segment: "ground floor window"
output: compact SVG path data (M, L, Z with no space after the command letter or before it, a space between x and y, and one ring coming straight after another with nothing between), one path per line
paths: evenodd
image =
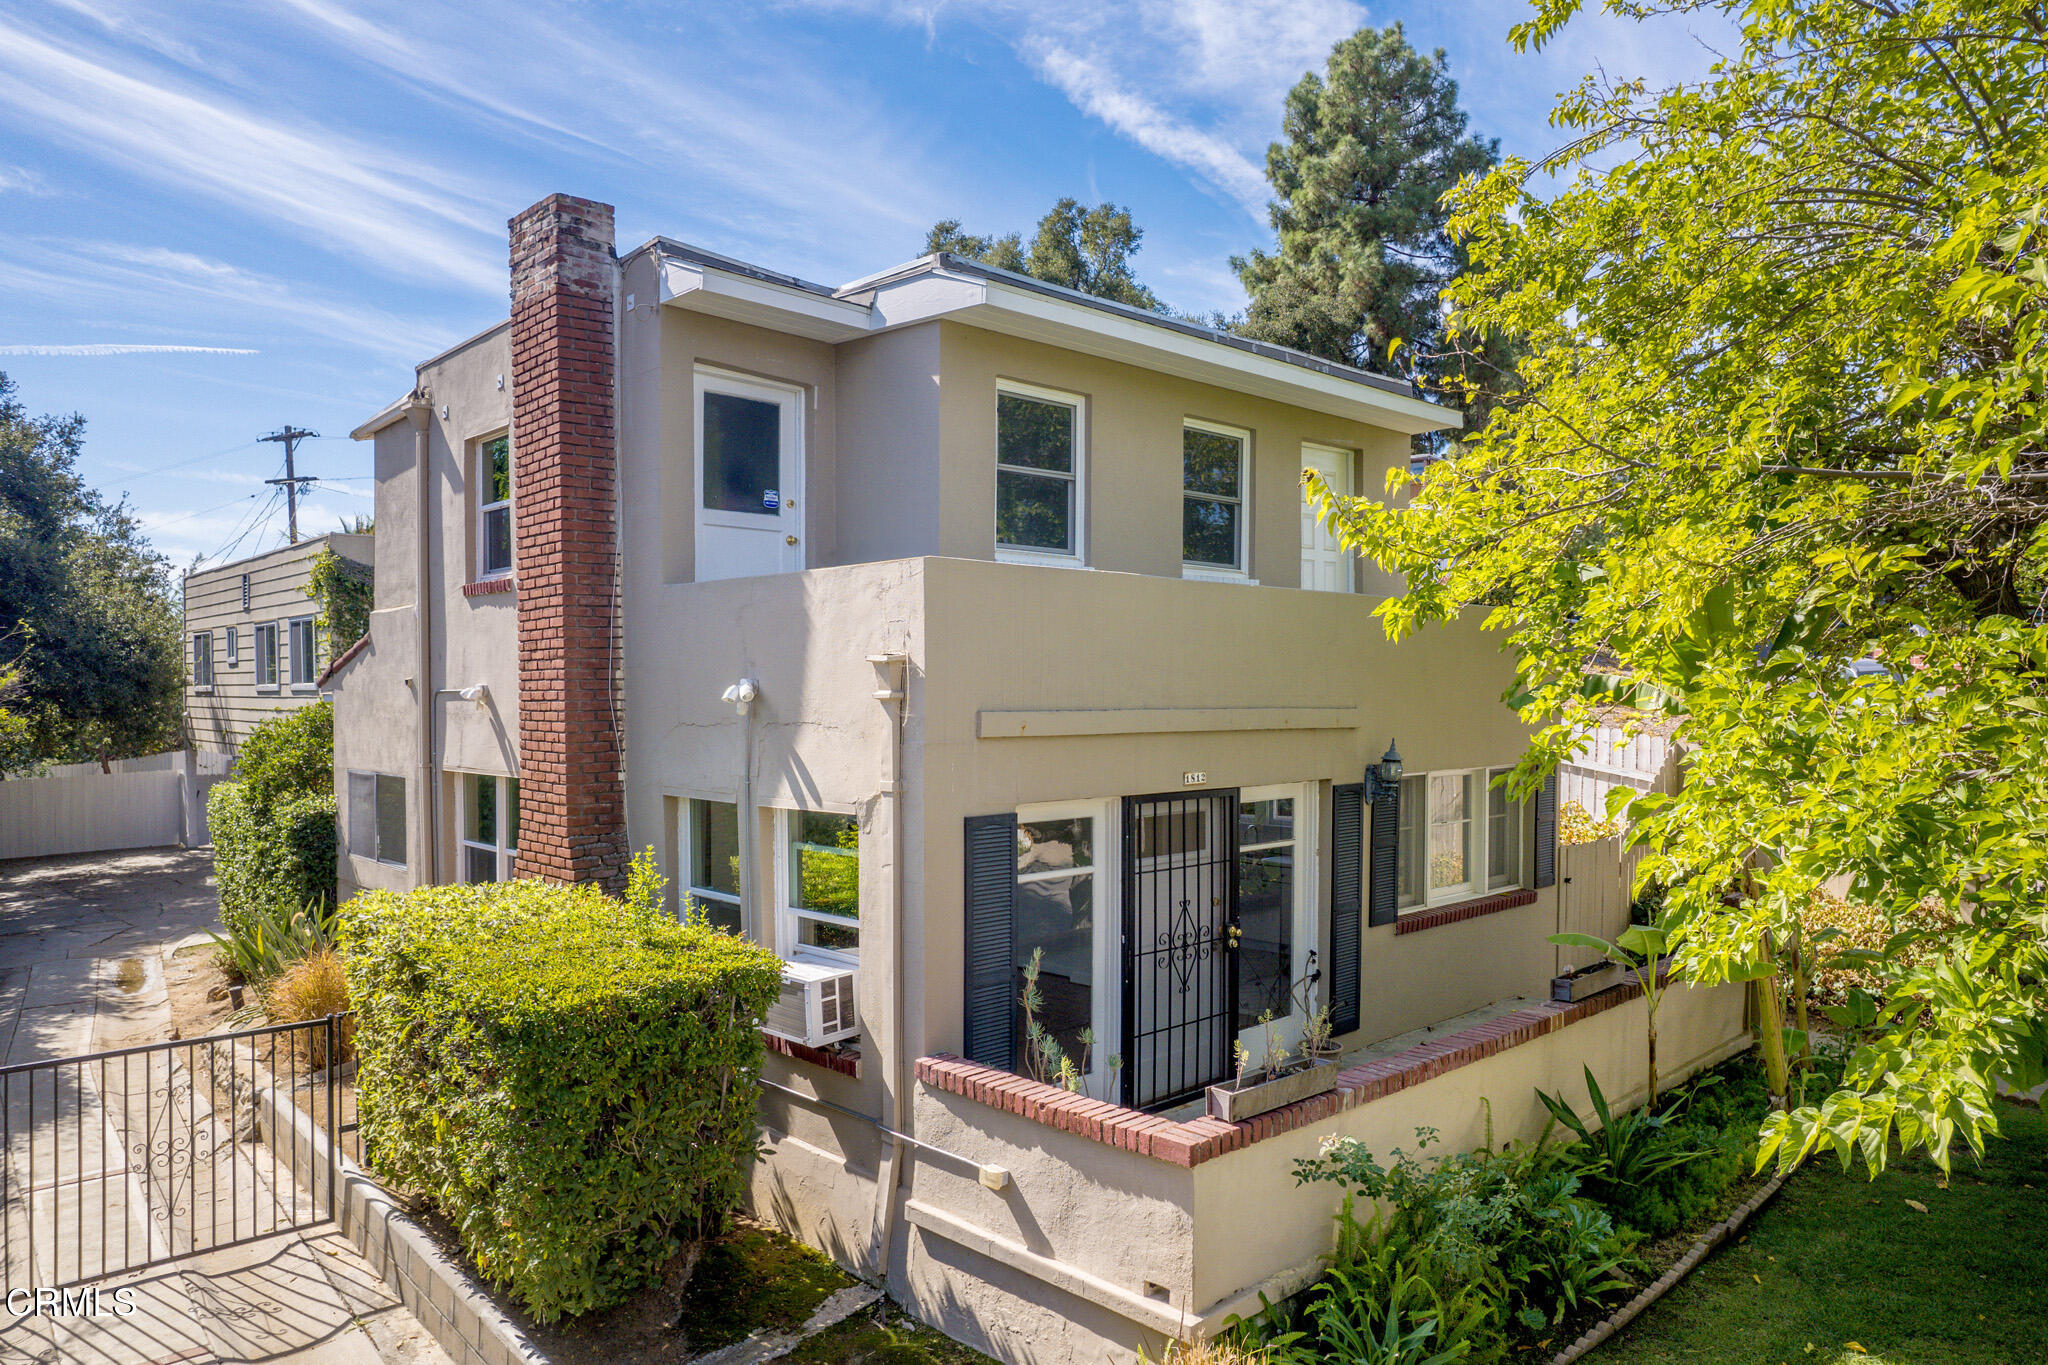
M348 850L353 855L400 867L406 865L406 809L405 778L391 774L351 771L348 775Z
M737 935L744 932L739 882L740 865L738 812L736 803L694 799L685 802L680 830L682 846L677 865L684 869L685 892L700 913L714 926Z
M1405 910L1471 898L1485 892L1522 886L1526 839L1526 803L1511 799L1501 782L1509 769L1495 768L1413 774L1402 778L1399 815L1398 906Z
M853 966L859 957L859 827L855 816L806 811L783 811L777 816L781 832L782 933L780 939L785 956L808 956Z
M1044 1076L1058 1072L1061 1057L1079 1068L1105 1060L1084 1055L1102 1048L1089 1046L1096 1017L1097 891L1100 822L1093 809L1051 808L1020 813L1017 827L1015 924L1011 954L1016 971L1015 1047L1024 1069ZM1035 1000L1028 1020L1024 1002L1026 975L1036 961ZM1029 1025L1036 1021L1041 1040L1033 1040Z
M1237 869L1240 937L1237 948L1237 1027L1241 1030L1257 1027L1268 1014L1274 1022L1289 1017L1294 1008L1297 901L1297 799L1290 795L1241 800L1239 807Z
M459 779L461 784L462 856L461 871L464 882L474 884L510 880L515 873L518 817L518 779L465 773Z

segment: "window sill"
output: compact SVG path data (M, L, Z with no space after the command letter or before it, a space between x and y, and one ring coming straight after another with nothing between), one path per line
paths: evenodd
M1259 586L1259 581L1244 572L1225 569L1213 569L1184 565L1180 576L1185 580L1225 583L1249 586Z
M264 695L277 695L280 691L278 684L257 684L254 690L259 694Z
M995 560L1000 563L1087 570L1091 567L1081 556L998 547L994 553Z
M194 695L205 696L209 696L215 694L215 686L211 684L205 685L194 685L191 689Z
M826 1048L817 1048L763 1030L759 1033L767 1051L855 1079L859 1078L860 1051L855 1044L839 1044Z
M516 579L509 575L487 578L464 584L462 588L462 595L466 598L512 593L516 591Z
M294 695L316 695L318 691L317 684L310 682L292 684L290 690Z
M1407 934L1483 917L1534 903L1538 892L1528 889L1511 889L1497 892L1473 899L1403 912L1395 924L1395 935Z

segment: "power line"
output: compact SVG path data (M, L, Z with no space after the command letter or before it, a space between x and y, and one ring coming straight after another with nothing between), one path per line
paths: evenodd
M124 477L134 479L153 477L187 467L205 460L221 458L253 447L258 441L249 441L228 449L185 458L167 465L141 471L127 473Z
M236 548L265 520L270 510L274 508L280 493L274 488L267 500L253 507L232 529L225 544L217 550L201 556L193 564L193 570L209 560L227 560ZM251 493L251 499L259 495Z

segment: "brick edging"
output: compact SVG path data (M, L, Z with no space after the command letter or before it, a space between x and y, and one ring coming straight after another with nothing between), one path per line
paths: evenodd
M1576 1003L1538 1002L1490 1021L1437 1038L1397 1054L1342 1069L1335 1089L1234 1125L1207 1116L1181 1123L1095 1099L948 1054L929 1055L916 1061L916 1078L927 1086L1097 1141L1187 1168L1275 1136L1326 1121L1335 1115L1519 1046L1633 1000L1642 992L1631 980Z
M807 1045L763 1030L760 1034L767 1051L849 1077L857 1079L860 1074L859 1066L860 1056L858 1052L834 1051Z
M1521 889L1402 915L1395 923L1395 932L1397 936L1473 919L1532 904L1537 900L1538 894L1535 890Z
M512 593L516 592L516 579L507 576L493 579L487 579L466 583L461 587L462 595L466 598Z

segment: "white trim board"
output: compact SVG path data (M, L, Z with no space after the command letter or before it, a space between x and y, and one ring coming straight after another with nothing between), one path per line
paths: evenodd
M1363 721L1360 707L1245 707L1241 708L1117 708L1053 710L983 710L978 713L978 737L984 739L1246 731L1339 730L1358 729Z

